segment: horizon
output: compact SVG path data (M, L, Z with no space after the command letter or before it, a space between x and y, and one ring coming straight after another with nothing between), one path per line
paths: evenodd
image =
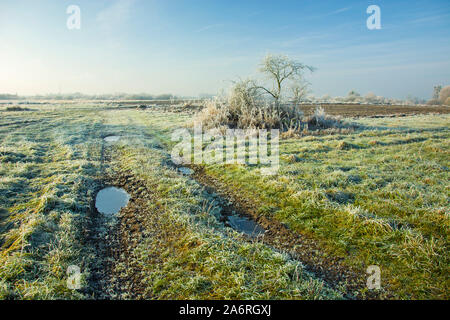
M431 97L434 85L448 85L450 77L449 39L450 33L450 4L446 1L347 1L343 4L330 1L285 1L276 4L268 1L226 2L198 0L194 2L172 1L113 0L109 1L34 1L27 0L0 4L0 92L23 96L82 93L88 95L108 95L116 93L139 94L148 92L153 95L168 94L193 97L203 94L216 94L238 78L256 77L258 64L267 53L283 54L317 68L316 72L305 76L311 84L311 94L318 97L328 94L332 96L346 96L350 90L355 90L363 96L370 92L387 98L404 99L410 96L426 99ZM366 25L368 5L379 5L381 12L381 30L369 30ZM71 4L80 7L81 19L80 29L68 30L67 21L70 16L66 10Z

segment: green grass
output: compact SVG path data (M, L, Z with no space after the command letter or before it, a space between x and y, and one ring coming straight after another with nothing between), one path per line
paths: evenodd
M254 298L281 299L341 299L340 292L331 289L303 269L302 265L260 243L249 242L231 229L223 227L214 216L216 210L200 186L161 164L168 154L157 146L164 145L174 128L183 124L189 119L186 115L134 110L110 110L88 105L54 106L48 105L31 112L4 112L0 124L0 198L1 214L0 299L90 299L93 290L87 280L92 272L110 257L99 257L95 247L86 238L90 224L89 206L106 173L130 172L150 187L153 201L146 204L142 211L159 213L147 217L143 224L142 236L158 233L158 237L145 236L126 256L128 262L137 265L136 276L144 290L132 297L184 299ZM70 291L66 285L68 265L78 265L82 268L85 290ZM124 137L112 150L113 162L101 162L102 137L115 133ZM113 261L114 276L125 277L130 270L120 261ZM125 289L106 293L111 298L130 298ZM110 288L103 288L106 292L116 289L113 277Z
M66 285L68 265L81 265L86 287L91 272L102 261L85 237L90 225L90 204L106 172L111 174L130 173L151 190L153 200L145 205L145 212L156 212L142 219L142 236L128 254L127 261L134 266L142 291L136 296L157 299L171 298L226 299L324 299L341 298L341 292L329 288L323 282L305 271L299 263L263 244L248 242L237 233L217 222L218 208L210 205L212 200L196 182L163 165L174 142L169 141L172 131L190 122L192 118L186 114L132 109L106 109L103 105L33 105L33 111L1 111L0 128L0 299L91 299L91 290L71 291ZM364 273L368 264L381 266L381 286L396 298L448 299L449 273L449 115L411 116L413 117L357 120L363 127L352 133L282 140L280 145L281 167L277 176L261 177L259 167L210 165L205 168L208 175L225 182L229 189L252 201L260 215L267 215L284 223L297 232L312 236L329 255L342 257L343 263ZM113 160L109 163L101 163L102 138L111 134L125 136L112 150ZM116 260L113 274L119 278L127 276L127 265ZM131 298L122 290L109 295L113 298Z
M88 259L87 251L82 246L83 239L82 232L86 224L86 214L89 208L89 188L94 182L98 167L98 156L100 144L95 142L95 128L100 119L93 119L89 122L81 122L78 115L74 115L70 112L55 112L45 110L41 112L13 113L5 113L0 124L28 121L37 121L9 126L0 126L0 205L7 214L0 220L2 231L1 237L0 274L0 297L4 299L40 299L63 298L77 299L84 297L79 292L68 290L66 284L66 270L69 265L84 265Z
M224 182L233 190L246 195L257 204L261 215L269 215L299 232L311 235L318 240L329 254L343 258L345 263L358 269L362 274L368 265L379 265L382 272L382 284L397 298L427 299L431 298L448 299L449 249L449 155L450 119L448 115L435 116L431 115L388 119L360 119L360 123L367 127L350 134L282 140L280 145L281 167L277 176L264 178L255 167L207 165L208 174Z
M340 294L327 288L324 283L308 274L298 262L290 261L287 256L274 251L263 244L243 241L239 234L228 228L224 228L217 220L217 209L205 195L200 186L172 170L161 166L162 154L146 146L140 148L126 140L118 151L117 167L122 171L132 172L135 177L146 182L156 201L148 203L148 212L141 222L144 226L143 235L149 234L129 254L128 264L139 265L141 284L146 289L139 297L165 299L322 299L341 298ZM128 272L127 266L118 264L115 269L124 274ZM122 298L128 298L126 293Z

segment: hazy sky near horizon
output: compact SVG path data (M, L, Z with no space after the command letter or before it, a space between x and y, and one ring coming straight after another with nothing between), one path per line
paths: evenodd
M413 1L331 1L297 0L293 1L239 0L89 0L0 0L0 93L17 93L21 95L82 92L89 94L115 93L119 92L136 93L195 95L202 93L214 93L229 86L231 80L256 75L259 61L268 53L282 53L317 68L316 73L307 76L314 95L345 96L352 88L364 95L369 92L388 97L404 98L408 95L430 99L434 84L450 85L450 0ZM367 7L373 4L381 8L381 30L367 30ZM65 24L69 16L65 11L70 4L81 8L81 30L69 30Z

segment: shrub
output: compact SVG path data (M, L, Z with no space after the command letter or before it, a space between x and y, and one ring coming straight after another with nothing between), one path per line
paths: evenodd
M444 103L446 106L450 106L450 97L448 97L445 101Z
M8 106L7 108L6 106L6 111L11 111L9 112L15 111L13 112L18 111L30 111L31 109L18 106Z
M374 93L370 92L364 97L366 103L376 103L378 102L378 98L377 97Z
M351 90L348 94L346 98L346 102L361 102L362 100L362 98L360 94L354 90Z
M447 100L450 96L450 86L446 86L440 90L439 96L439 100L442 104L446 104L447 102Z
M303 113L298 106L281 104L275 102L271 103L261 98L259 91L254 85L252 81L236 81L227 99L221 99L211 100L206 103L205 108L197 115L197 120L202 122L205 127L210 128L235 128L246 129L250 128L255 129L279 129L286 132L290 129L299 130L301 126L301 121L303 117Z
M195 120L201 122L205 128L215 128L222 131L227 128L252 129L278 129L282 132L281 137L288 138L296 136L303 132L331 129L340 129L344 128L343 122L337 117L327 115L322 107L317 107L314 114L304 119L303 113L297 105L293 104L286 104L270 103L261 99L256 89L252 86L250 81L240 81L234 85L228 98L212 100L207 101L204 109L200 111Z
M334 128L338 128L342 127L342 123L338 117L334 117L326 114L324 109L320 106L317 106L313 115L307 118L308 128L310 130L316 130Z

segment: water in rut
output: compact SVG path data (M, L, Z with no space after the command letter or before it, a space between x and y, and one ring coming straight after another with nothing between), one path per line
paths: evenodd
M110 215L117 214L121 209L127 205L130 198L128 194L125 190L114 187L109 187L102 190L97 194L96 201L96 207L99 212L106 215Z
M108 136L104 138L105 143L106 142L110 142L111 143L119 141L121 137L119 136Z
M228 221L231 227L236 230L241 232L251 237L257 237L262 235L266 232L265 231L262 227L255 222L254 221L242 216L228 216Z
M184 167L181 167L177 169L183 174L186 175L191 175L195 172L192 169Z

